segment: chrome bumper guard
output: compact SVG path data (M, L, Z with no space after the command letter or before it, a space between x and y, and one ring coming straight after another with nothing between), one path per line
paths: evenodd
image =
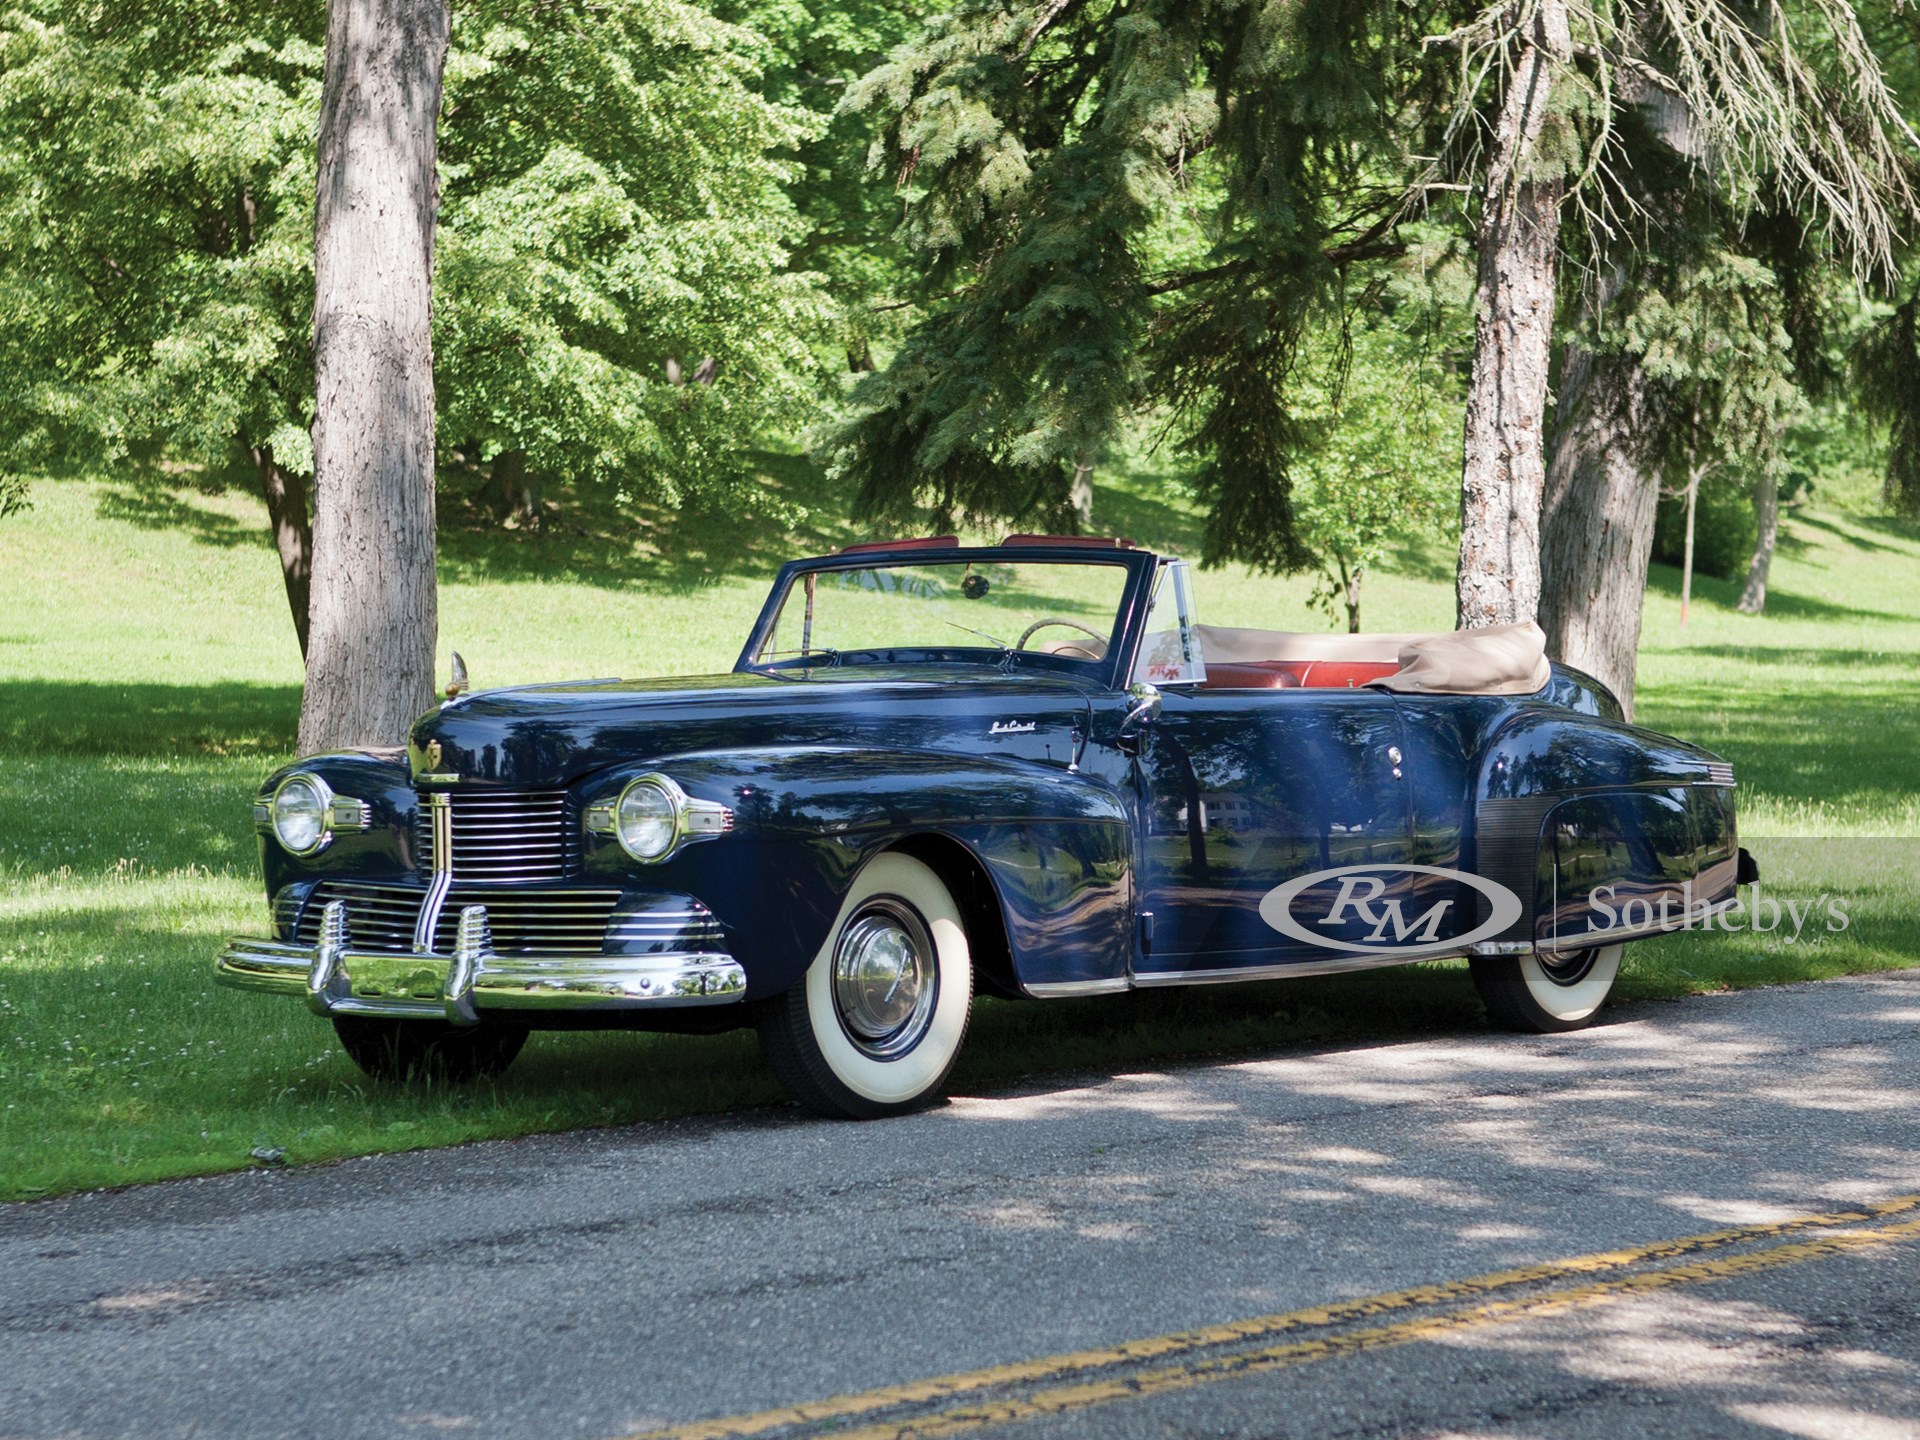
M461 909L453 955L356 951L348 944L345 902L333 901L324 907L317 943L310 945L266 939L230 939L217 965L217 980L233 987L304 996L315 1013L447 1020L457 1024L476 1024L482 1012L644 1009L737 1002L743 999L747 979L740 964L724 952L654 955L572 954L504 955L494 953L486 908L477 904Z

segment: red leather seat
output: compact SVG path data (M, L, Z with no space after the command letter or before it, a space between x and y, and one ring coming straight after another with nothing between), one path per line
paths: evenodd
M1233 664L1207 664L1205 689L1266 689L1297 688L1301 683L1296 667L1275 662Z
M1352 688L1397 672L1400 667L1392 662L1308 661L1263 661L1255 662L1208 664L1206 689Z
M1352 688L1396 673L1401 667L1393 662L1317 661L1306 667L1306 672L1300 679L1300 683L1307 688Z

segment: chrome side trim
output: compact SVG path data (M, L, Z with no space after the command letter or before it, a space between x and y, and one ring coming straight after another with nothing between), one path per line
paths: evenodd
M421 797L428 813L432 877L414 930L414 949L418 952L431 952L436 929L452 882L453 851L451 798L446 792L432 792Z
M1135 972L1133 986L1144 988L1194 984L1211 984L1333 974L1359 970L1425 962L1450 957L1461 952L1449 951L1412 955L1347 956L1326 960L1187 971Z
M1026 983L1021 987L1027 995L1036 998L1065 998L1120 993L1131 989L1133 982L1126 977L1114 977L1086 981Z

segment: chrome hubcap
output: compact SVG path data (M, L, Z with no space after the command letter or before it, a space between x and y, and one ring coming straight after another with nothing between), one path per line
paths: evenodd
M869 902L844 928L834 958L833 985L835 1008L843 1029L857 1048L878 1058L892 1058L912 1049L922 1038L931 1019L938 986L935 953L930 933L918 915L901 901L883 898Z

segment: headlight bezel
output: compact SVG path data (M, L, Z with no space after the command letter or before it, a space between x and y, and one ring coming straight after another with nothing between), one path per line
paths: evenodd
M337 795L321 774L311 770L295 770L282 777L268 795L256 800L254 807L256 827L271 837L288 855L303 859L315 857L326 850L338 833L366 831L371 823L370 807L363 800ZM318 825L314 840L302 848L290 843L281 828L281 797L296 785L311 790L317 802Z
M304 857L318 854L332 842L332 832L329 821L334 796L330 786L316 773L301 771L288 775L276 786L268 804L270 829L277 843L289 854ZM311 790L316 803L314 840L305 845L297 845L289 841L282 827L282 807L284 798L297 789Z
M656 770L630 778L614 796L588 806L583 823L589 833L611 837L628 857L639 864L651 866L666 862L692 841L714 838L732 831L733 811L721 802L692 798L671 776ZM668 809L669 827L665 846L650 851L631 844L623 820L630 797L649 791L659 795Z

